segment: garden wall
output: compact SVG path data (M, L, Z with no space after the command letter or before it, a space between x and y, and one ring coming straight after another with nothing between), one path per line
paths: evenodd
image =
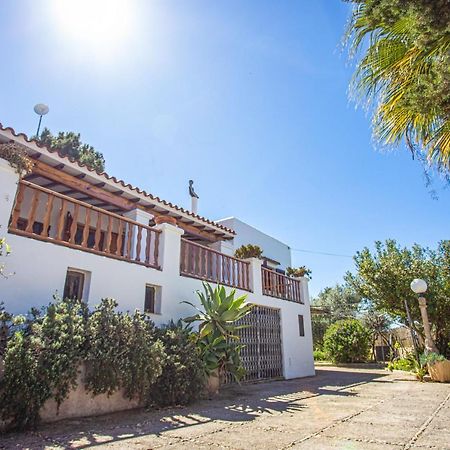
M144 405L137 399L130 400L123 395L123 390L115 392L111 395L101 394L95 396L84 388L85 367L81 364L77 380L77 387L69 393L68 398L63 401L58 410L56 401L51 399L46 402L41 410L40 415L43 422L51 422L68 418L92 416L133 409Z
M93 416L128 410L142 407L144 404L137 399L130 400L123 395L125 391L121 390L115 392L111 395L103 394L95 395L85 390L84 385L85 367L83 363L79 369L77 380L77 387L70 392L68 396L60 406L58 411L56 400L51 399L46 402L40 411L40 416L43 422L53 422L64 419ZM3 360L0 358L0 381L3 375ZM0 430L5 427L5 423L0 421Z

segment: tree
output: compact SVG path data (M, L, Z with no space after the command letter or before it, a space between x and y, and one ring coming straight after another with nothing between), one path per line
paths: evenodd
M406 143L414 154L425 155L427 160L445 174L450 173L450 9L446 0L351 0L355 4L346 38L352 57L362 48L364 52L357 64L351 90L357 99L375 105L373 115L373 126L375 138L384 143L397 146L402 142Z
M323 289L316 298L312 300L311 305L313 308L312 321L312 325L314 348L321 348L323 344L323 339L326 331L330 325L340 320L350 318L356 317L361 298L350 286L337 284L336 286Z
M391 357L395 356L395 348L387 337L387 333L388 333L393 324L393 320L388 314L377 311L370 302L362 302L364 303L361 309L361 315L360 319L363 325L371 332L372 338L371 346L374 359L376 359L375 348L375 343L378 337L390 350Z
M415 244L411 249L399 246L395 240L388 240L383 243L378 240L375 244L375 249L373 253L366 247L354 257L356 267L356 274L346 273L346 280L363 298L369 301L378 312L385 313L397 321L409 326L404 301L408 302L412 320L412 329L424 337L420 312L417 297L410 288L411 281L415 278L423 278L428 283L428 289L426 295L428 307L428 313L437 347L442 354L448 354L450 350L449 344L450 340L450 240L440 242L436 250L431 250Z
M368 356L369 351L370 331L363 326L360 321L353 319L345 319L337 322L328 328L325 334L324 341L324 350L332 361L339 363L349 363L366 361Z
M52 135L52 134L48 128L44 128L39 137L38 140L41 144L46 146L53 150L57 150L64 156L68 156L90 167L91 168L101 172L105 170L105 160L103 154L97 151L90 145L81 142L81 137L79 133L69 132L59 132L57 136Z

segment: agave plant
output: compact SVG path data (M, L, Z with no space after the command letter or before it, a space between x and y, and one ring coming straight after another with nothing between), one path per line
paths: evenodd
M195 315L184 319L187 323L200 322L197 344L200 348L208 376L218 371L222 377L227 371L239 381L245 372L242 366L239 354L242 347L239 343L238 330L246 327L235 323L250 312L253 305L245 302L247 295L237 297L234 289L228 294L223 286L219 285L213 289L211 285L203 282L204 292L196 291L203 309L199 308L190 302L182 302L189 304L199 312Z

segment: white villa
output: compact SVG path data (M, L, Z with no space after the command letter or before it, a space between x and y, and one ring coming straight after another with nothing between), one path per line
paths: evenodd
M0 237L5 237L13 252L4 259L6 278L0 280L1 298L7 310L18 314L47 304L55 294L83 299L93 306L105 297L114 297L122 310L145 310L158 325L193 314L191 307L181 301L197 302L195 291L202 289L202 280L235 288L238 294L248 294L248 302L257 305L246 319L250 327L242 330L243 358L248 380L304 377L314 375L310 310L307 278L289 278L282 271L291 264L290 247L234 218L225 219L215 222L152 195L105 173L100 173L45 147L0 124L0 145L13 142L23 147L33 162L33 171L21 179L7 161L0 158ZM252 243L264 248L264 259L241 260L232 256L236 247Z

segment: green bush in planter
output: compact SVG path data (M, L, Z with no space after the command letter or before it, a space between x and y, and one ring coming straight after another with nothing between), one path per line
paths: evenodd
M35 427L39 420L39 410L47 399L54 398L60 404L75 384L77 375L77 368L85 353L86 308L84 304L74 301L56 299L40 314L34 309L27 318L19 316L11 317L11 334L8 338L4 358L4 374L0 387L0 415L12 428L21 429L29 427Z
M136 311L133 315L116 311L117 303L114 299L108 298L102 300L89 317L87 328L88 349L85 360L87 370L86 379L86 388L96 395L104 393L110 394L122 388L125 390L125 396L129 398L138 397L143 399L150 388L161 374L165 356L161 342L154 340L155 330L154 324L146 315Z
M171 322L166 326L160 329L155 329L155 337L161 342L164 347L166 356L164 365L162 369L162 373L150 390L147 399L148 403L160 406L177 405L185 405L199 398L203 391L206 382L204 364L199 349L196 344L196 338L190 328L184 326L180 320L178 323Z
M343 363L362 362L367 360L370 346L370 331L365 328L357 319L345 319L337 322L330 326L327 330L324 337L324 349L332 361L338 363Z

